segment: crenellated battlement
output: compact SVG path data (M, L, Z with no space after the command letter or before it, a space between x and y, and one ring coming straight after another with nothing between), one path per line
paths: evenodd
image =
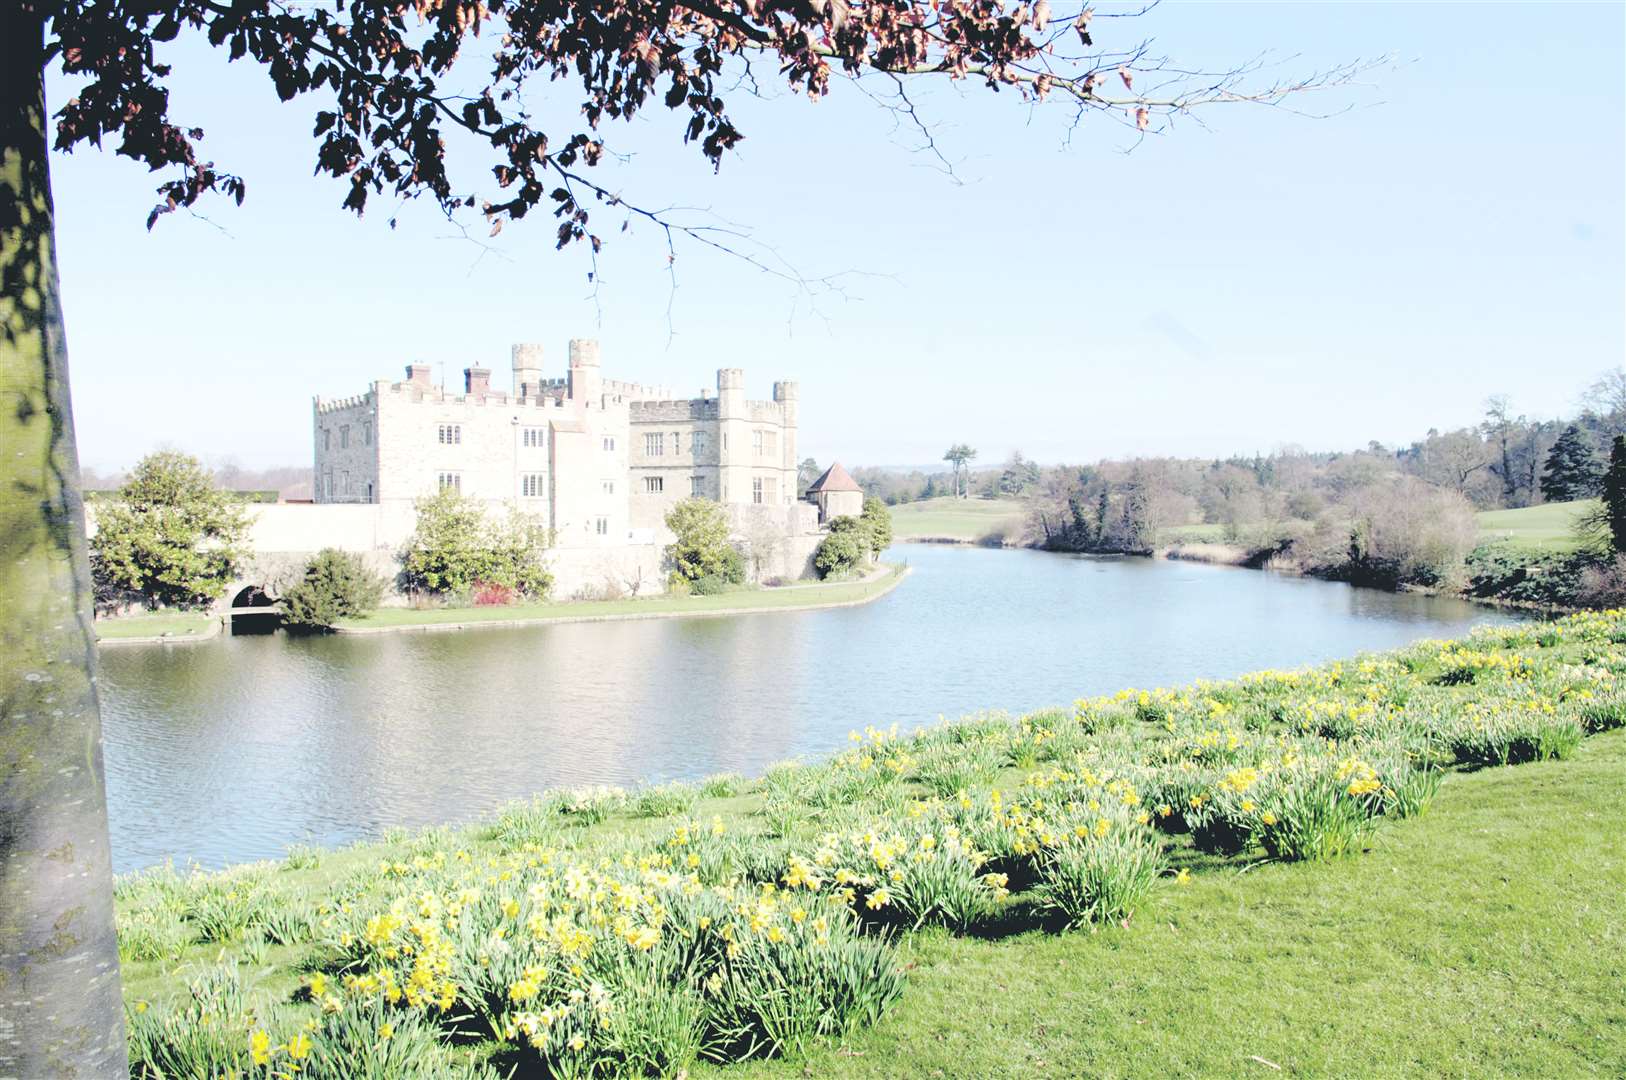
M713 398L699 398L684 400L648 400L631 402L629 409L629 420L633 423L656 423L705 420L717 420L719 413L718 401Z
M326 399L320 396L313 398L314 407L317 414L323 415L371 405L373 401L373 391L368 391L362 394L341 398Z

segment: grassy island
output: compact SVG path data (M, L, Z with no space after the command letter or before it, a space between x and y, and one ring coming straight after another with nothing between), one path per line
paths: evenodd
M464 829L440 828L208 874L154 870L120 879L117 893L134 1074L375 1078L712 1073L722 1076L1343 1075L1615 1075L1626 1056L1626 783L1626 613L1606 613L1494 630L1313 668L1167 690L1130 690L1016 718L991 713L910 733L866 729L837 757L691 785L551 792Z

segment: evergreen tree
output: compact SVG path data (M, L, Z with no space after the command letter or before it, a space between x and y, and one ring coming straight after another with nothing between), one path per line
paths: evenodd
M1541 495L1549 502L1563 502L1594 497L1598 492L1602 477L1602 471L1592 443L1586 432L1572 424L1565 429L1548 454L1540 482Z
M1616 435L1613 441L1609 464L1603 480L1603 500L1613 549L1617 552L1626 551L1626 436Z

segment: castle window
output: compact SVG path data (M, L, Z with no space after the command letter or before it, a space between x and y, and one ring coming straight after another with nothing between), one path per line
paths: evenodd
M607 452L613 452L616 448L616 442L614 436L604 436L602 439L602 449Z
M662 493L664 486L664 478L659 476L645 477L645 487L646 493Z
M373 483L369 481L366 486L366 491L367 499L369 503L373 501Z
M340 444L341 448L348 448L350 440L350 425L341 425L340 430Z
M331 430L323 427L322 434L323 451L331 450Z
M691 477L691 497L703 497L705 493L704 486L704 477L697 475Z
M455 424L443 424L438 426L438 442L443 445L461 445L461 425Z
M763 488L764 496L762 500L764 504L772 505L778 503L778 480L774 477L768 477L763 479Z
M764 451L764 432L760 430L753 430L752 435L752 448L754 454L760 456Z
M460 492L461 490L461 473L447 472L438 473L438 487L441 491L449 489Z
M368 446L372 445L372 424L370 421L363 424L363 437L364 445Z
M762 504L764 501L764 490L763 479L759 477L752 480L752 500L753 504Z
M334 492L333 473L330 471L324 475L325 497L330 500L333 496Z
M682 448L681 433L674 431L672 434L672 443L674 455L681 454Z
M697 455L701 454L705 448L705 432L697 430L691 433L691 443L690 448L692 454Z
M660 433L647 433L645 437L645 456L663 456L664 435Z
M351 479L348 471L341 472L341 494L347 496L351 494Z
M603 494L613 496L615 492L615 483L611 480L605 480L601 483Z
M596 519L596 530L597 534L603 536L608 535L608 519L604 517L600 517Z
M522 496L534 498L544 496L544 474L536 473L522 474L521 480Z
M527 448L540 448L544 446L544 429L537 427L528 427L523 429L523 446Z

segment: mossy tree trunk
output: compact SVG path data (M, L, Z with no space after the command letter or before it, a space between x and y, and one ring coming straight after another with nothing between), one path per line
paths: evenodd
M0 5L0 650L0 956L0 1076L109 1078L127 1075L95 671L91 590L54 245L54 215L49 184L43 73L43 24L37 13L14 1Z

